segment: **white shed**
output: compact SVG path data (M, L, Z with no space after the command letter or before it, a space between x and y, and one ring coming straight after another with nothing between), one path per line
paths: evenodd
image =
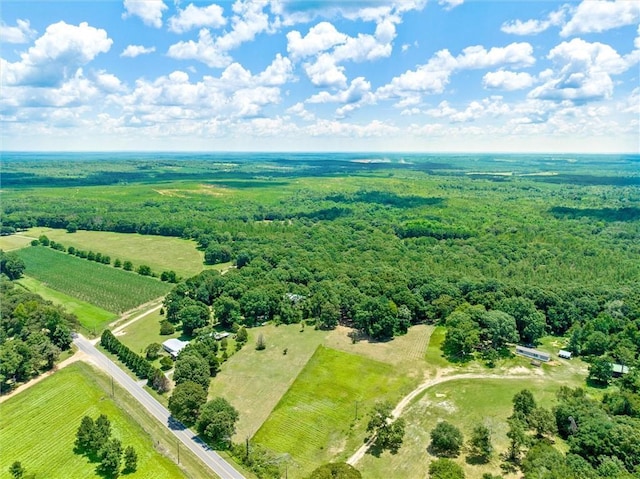
M566 359L571 359L572 355L571 351L561 350L558 352L558 356L561 358Z

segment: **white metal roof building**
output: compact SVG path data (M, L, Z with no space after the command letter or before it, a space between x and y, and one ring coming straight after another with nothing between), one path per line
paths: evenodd
M171 338L162 343L163 349L169 353L174 359L177 357L181 350L185 348L189 343L188 341L182 341L176 338Z

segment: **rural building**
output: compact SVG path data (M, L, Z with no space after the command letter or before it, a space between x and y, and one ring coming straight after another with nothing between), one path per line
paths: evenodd
M230 334L231 333L225 332L221 332L223 333L217 332L213 334L213 336L215 340L220 340L229 336Z
M546 353L533 349L520 346L516 346L516 354L517 354L536 360L546 362L550 360L550 355Z
M169 353L174 359L177 357L181 350L185 348L189 343L188 341L182 341L176 338L172 338L162 343L163 349Z
M612 368L613 377L619 377L629 372L629 368L626 366L619 364L613 363L611 364Z
M571 359L572 355L572 353L568 351L564 350L560 350L558 354L559 357L565 359Z

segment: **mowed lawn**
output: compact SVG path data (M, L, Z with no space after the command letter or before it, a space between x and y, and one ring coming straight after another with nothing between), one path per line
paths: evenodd
M394 405L415 386L414 382L393 366L359 356L320 346L292 386L254 437L254 442L262 444L276 452L290 454L295 466L289 468L288 473L291 478L306 477L314 468L329 461L344 460L362 444L366 435L365 430L369 412L377 401L388 400ZM354 418L358 408L358 420Z
M23 260L26 267L25 273L43 283L48 287L116 314L120 314L133 308L165 294L171 289L172 285L165 283L153 278L141 276L132 272L128 272L109 266L82 259L44 247L43 246L24 248L16 252Z
M248 343L239 351L234 353L222 366L222 370L211 382L209 397L221 396L227 399L240 412L240 417L233 440L237 442L254 435L296 379L318 347L325 339L327 332L316 330L312 327L306 327L302 333L299 325L267 325L248 329L249 337ZM267 349L260 351L255 350L256 340L261 333L264 337ZM288 354L283 354L285 347Z
M45 299L62 306L68 312L76 315L81 325L89 332L99 332L108 324L115 319L117 315L100 308L89 303L72 297L48 287L41 282L33 278L24 275L17 283L29 291L40 295Z
M152 343L157 343L161 344L169 338L177 338L181 336L181 330L178 329L173 335L160 335L160 322L166 317L160 314L159 309L139 319L127 326L118 333L118 339L133 351L144 356L146 347Z
M30 244L30 243L33 238L20 234L14 234L12 235L4 236L0 236L0 249L6 252L18 249L25 247Z
M33 228L23 234L36 238L43 234L50 239L60 243L67 247L72 246L77 249L96 252L110 256L113 262L117 257L123 261L128 260L134 264L134 268L142 264L150 266L153 271L159 274L163 271L173 270L180 276L187 278L196 275L204 269L204 253L196 249L196 242L174 237L96 231L88 231L80 230L70 234L65 229Z
M133 445L138 456L138 469L131 477L154 479L169 479L186 477L175 464L155 450L153 438L147 434L113 402L93 380L91 367L76 362L0 405L0 478L10 478L9 467L14 461L20 461L27 470L38 478L71 478L78 479L103 477L96 473L97 463L91 463L86 457L73 453L76 432L83 416L88 415L95 419L100 414L107 414L112 424L112 436L121 440L124 446Z

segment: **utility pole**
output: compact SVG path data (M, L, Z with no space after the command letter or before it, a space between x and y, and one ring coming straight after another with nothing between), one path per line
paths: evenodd
M246 440L246 458L248 461L249 455L249 438L247 435Z
M178 438L177 443L177 460L178 466L180 463L180 441Z

